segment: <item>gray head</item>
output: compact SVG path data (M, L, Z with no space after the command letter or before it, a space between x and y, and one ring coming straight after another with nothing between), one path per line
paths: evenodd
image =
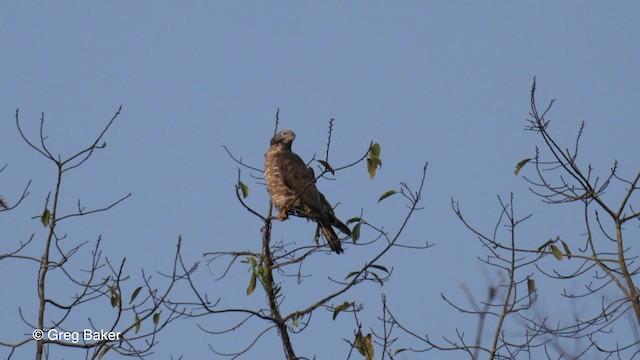
M274 136L271 140L270 145L272 146L279 143L283 144L290 148L293 141L294 141L295 137L295 133L291 130L283 130L274 135Z

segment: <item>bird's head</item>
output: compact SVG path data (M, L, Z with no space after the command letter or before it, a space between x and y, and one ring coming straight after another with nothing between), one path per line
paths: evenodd
M283 144L289 147L291 147L291 145L295 138L295 133L291 130L285 130L278 132L271 140L270 145L272 146L276 144Z

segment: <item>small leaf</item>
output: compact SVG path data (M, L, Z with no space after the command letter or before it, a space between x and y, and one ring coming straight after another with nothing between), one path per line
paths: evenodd
M249 187L241 181L238 181L238 184L241 189L243 197L244 198L248 197L249 193Z
M301 318L301 314L298 312L296 312L292 317L292 324L294 327L298 327L299 325L299 319Z
M50 212L46 207L41 216L41 221L44 227L48 227L50 222L50 217L51 213Z
M562 244L568 259L572 258L571 257L571 252L566 242L565 242L561 240L561 242Z
M527 285L528 291L530 294L536 292L536 288L534 279L529 277L527 279Z
M156 313L155 313L153 317L153 321L154 325L156 325L157 326L160 320L160 312Z
M317 160L318 162L324 166L325 170L329 172L333 175L335 175L335 171L334 170L330 165L329 163L323 160ZM315 179L315 176L314 177Z
M112 294L111 297L111 304L114 308L120 305L120 303L121 299L119 294Z
M111 349L112 345L106 344L104 348L99 355L98 359L101 360L107 352Z
M353 271L349 273L345 278L345 280L353 276L358 274L360 272L358 271Z
M520 171L524 165L528 163L531 159L532 160L531 158L527 158L522 160L516 165L514 173L517 176Z
M385 267L381 265L375 264L371 264L370 266L371 268L375 268L383 271L387 273L388 275L389 273L389 272L386 267Z
M113 307L117 307L121 302L120 294L118 292L118 288L117 283L112 284L114 285L109 286L110 298L111 306Z
M335 320L338 315L341 311L347 310L350 306L351 305L349 302L345 301L344 303L334 308L333 316L333 320Z
M357 223L352 230L352 236L351 234L352 242L355 243L356 243L360 236L360 231L361 223Z
M141 326L141 322L139 317L137 313L136 312L135 319L135 333L137 334L140 330Z
M540 246L537 250L539 252L540 252L549 245L553 243L553 240L551 239L549 240Z
M248 287L246 291L247 296L249 295L255 290L257 281L257 277L255 272L252 272L250 282Z
M551 250L551 251L556 259L560 261L561 259L562 261L563 256L562 252L556 247L558 246L552 245L550 246Z
M130 303L133 302L138 295L139 293L142 289L142 287L137 287L139 288L135 289L131 296L130 301Z
M379 275L373 272L371 272L371 273L379 283L382 287L384 284L382 280L379 276Z
M403 352L407 350L406 348L399 348L401 349L397 349L394 353L394 356L398 354L399 353Z
M388 191L387 191L381 195L378 201L378 203L388 197L397 193L397 191L395 190L390 190Z
M354 347L361 355L365 356L365 352L364 341L361 331L359 330L356 335L356 337L354 343Z
M371 180L376 176L377 168L382 166L382 162L380 158L380 145L377 143L373 143L370 148L367 160L367 169Z
M371 180L372 179L376 176L377 167L377 163L371 159L369 157L367 160L367 169Z
M379 143L374 143L371 147L369 153L371 158L379 158L381 149Z
M372 335L368 334L365 338L364 340L365 344L364 348L366 353L365 358L367 360L373 360L374 356L374 349L372 341Z
M361 221L361 218L357 217L353 217L351 218L346 221L346 225L348 225L354 222L358 222Z
M251 263L252 267L255 267L257 264L256 259L253 257L247 257L248 262Z

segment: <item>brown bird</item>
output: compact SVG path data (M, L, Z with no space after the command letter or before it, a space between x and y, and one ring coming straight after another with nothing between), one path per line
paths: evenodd
M347 236L351 236L351 230L335 216L333 209L322 193L317 189L313 172L298 155L291 151L292 144L295 138L295 133L290 130L283 130L275 135L271 140L269 148L265 155L265 174L266 186L272 202L279 212L277 218L283 222L292 213L304 217L317 223L325 239L332 250L339 254L343 252L340 241L332 226L338 229Z

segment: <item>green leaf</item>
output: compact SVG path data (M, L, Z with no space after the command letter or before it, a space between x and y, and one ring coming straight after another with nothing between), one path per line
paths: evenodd
M302 316L299 312L297 312L293 314L292 319L292 325L295 327L299 327L299 321Z
M139 293L142 289L142 287L137 287L139 288L135 289L131 296L130 301L130 303L133 302L138 295Z
M364 349L366 354L365 357L366 360L373 360L374 356L374 349L372 341L372 335L368 333L364 340Z
M361 331L359 330L356 335L356 337L354 343L354 347L361 355L365 356L365 352L364 341Z
M44 227L48 227L50 222L51 213L50 212L46 207L41 216L41 221Z
M388 275L389 273L389 272L386 267L385 267L381 265L375 264L371 264L369 267L378 269L383 271L387 273Z
M520 171L524 165L528 163L531 159L532 160L531 158L527 158L522 160L516 165L514 173L517 176Z
M394 356L398 354L399 353L403 352L407 350L406 348L399 348L401 349L397 349L394 353Z
M384 284L382 280L379 276L379 275L373 272L371 272L371 273L379 283L382 287Z
M568 259L572 258L571 257L571 252L567 244L567 243L562 240L561 241L562 244Z
M540 246L537 250L539 252L540 252L549 245L553 243L553 240L551 239L549 240Z
M109 286L110 298L111 306L115 308L116 307L121 304L121 299L120 295L118 291L117 283L112 284L114 285Z
M367 169L371 180L372 179L376 176L377 167L377 163L371 159L369 157L367 160Z
M527 279L527 285L528 291L530 294L536 292L536 288L534 279L533 279L529 277Z
M255 272L252 272L250 282L248 287L246 291L247 296L249 295L255 290L257 281L257 276Z
M345 278L345 280L346 280L351 277L358 274L360 272L358 271L353 271L349 273L348 274Z
M241 189L243 197L244 198L248 197L249 193L249 187L241 181L238 181L238 185Z
M556 259L560 261L561 259L562 261L563 256L562 252L559 250L557 246L553 245L550 246L551 250L551 251Z
M137 334L140 330L141 326L141 322L139 317L137 313L136 312L135 319L135 333Z
M115 308L116 307L120 304L120 295L118 294L112 294L111 297L111 306Z
M252 267L255 267L257 264L256 259L253 257L247 257L248 262L251 263Z
M390 190L388 191L387 191L381 195L378 201L378 203L388 197L397 193L397 191L395 190Z
M369 153L370 157L375 158L379 158L381 150L379 143L374 143L371 147Z
M101 360L107 352L111 349L112 345L106 344L105 346L99 355L98 359Z
M341 311L347 310L350 306L351 305L349 302L345 301L344 303L334 308L333 316L333 320L335 320L338 315Z
M362 220L361 219L360 217L353 217L351 218L346 221L346 225L348 225L354 222L358 222Z
M356 243L360 236L360 233L361 223L357 223L352 230L352 236L351 236L353 244L354 243Z
M155 313L153 317L153 321L154 325L156 325L157 326L160 320L160 312L156 312L158 313Z

